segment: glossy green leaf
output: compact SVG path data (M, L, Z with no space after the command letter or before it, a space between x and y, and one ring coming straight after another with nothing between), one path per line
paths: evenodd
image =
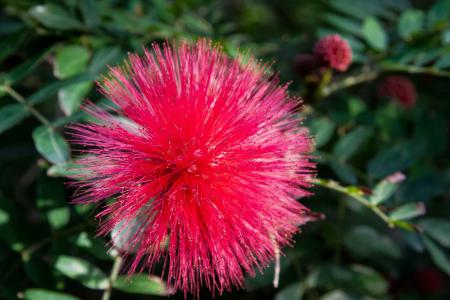
M154 276L150 276L143 274L135 274L130 277L126 276L120 276L115 280L113 284L113 288L129 293L141 294L148 295L157 295L164 296L173 293L173 291L167 287L166 283L162 281L159 277Z
M353 155L361 146L368 138L370 136L370 132L367 128L361 127L357 127L339 140L336 144L333 151L334 157L342 161L345 161Z
M53 163L61 163L67 161L69 157L70 153L69 146L66 140L58 133L51 128L45 126L41 126L36 128L33 132L33 138L37 151L48 160Z
M74 29L78 29L82 28L82 24L73 16L70 14L59 5L49 3L49 4L38 5L31 8L29 12L32 17L45 26L52 29L69 30Z
M377 19L372 17L370 17L364 20L362 29L363 35L365 39L369 46L370 46L374 49L379 51L383 51L387 49L388 39L386 33L384 29Z
M420 227L424 228L425 233L432 237L435 240L445 247L450 248L450 221L444 219L429 217L425 218L427 219L422 219L419 223Z
M424 244L432 259L435 264L448 275L450 276L450 261L449 259L443 250L430 239L424 235L423 240Z
M277 292L274 299L277 300L300 300L302 297L303 293L303 289L300 283L298 282L285 287L278 292Z
M109 283L108 278L101 270L85 260L70 256L63 256L58 257L55 264L55 268L60 272L66 276L79 282L85 286L92 289L103 289L107 288Z
M23 105L16 103L18 104L10 104L0 108L0 134L13 127L19 123L25 118L27 117L28 113Z
M414 9L415 10L408 10L403 12L399 20L397 29L400 35L403 39L408 40L416 33L420 32L424 26L425 16L423 11Z
M24 291L23 295L23 299L28 300L80 300L79 298L71 295L59 292L43 289L28 289Z
M390 218L395 221L402 220L407 220L425 214L426 210L424 203L420 202L416 203L409 203L401 206L392 211L389 215Z

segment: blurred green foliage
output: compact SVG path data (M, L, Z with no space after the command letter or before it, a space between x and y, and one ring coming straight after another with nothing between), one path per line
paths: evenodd
M152 43L182 38L193 41L200 37L208 37L219 43L230 56L249 50L258 58L276 62L270 67L277 71L282 81L291 81L290 93L304 98L306 123L315 137L320 178L313 198L301 200L309 207L324 214L326 219L305 226L294 247L286 249L281 261L280 289L273 288L274 266L246 282L246 290L221 295L219 299L449 299L450 249L449 193L450 179L448 140L450 107L450 1L368 0L271 1L139 0L66 0L62 1L2 0L0 15L0 267L0 298L36 300L113 299L149 299L172 293L159 278L136 274L128 281L120 273L120 257L110 248L111 237L96 237L95 207L70 205L71 187L64 184L68 172L76 172L71 166L72 153L64 132L64 125L87 119L80 107L86 97L95 102L105 102L93 84L107 68L122 61L128 52L140 52ZM311 82L295 75L293 62L296 54L310 52L317 39L336 32L350 42L353 53L353 64L347 73L317 73ZM418 94L417 104L410 111L377 95L377 84L385 75L401 72L415 83ZM385 177L401 171L407 176L404 182L393 182ZM200 297L208 300L210 296L206 290ZM184 299L179 293L170 297Z

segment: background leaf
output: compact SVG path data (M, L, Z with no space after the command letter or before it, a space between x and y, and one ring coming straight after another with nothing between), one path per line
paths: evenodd
M69 157L69 145L62 136L51 128L45 126L41 126L36 128L33 132L33 139L37 150L41 154L48 160L53 163L61 163L67 161Z
M372 48L379 51L384 51L387 47L387 42L388 44L387 36L383 28L377 19L372 17L370 17L364 20L362 30L363 34L366 41Z

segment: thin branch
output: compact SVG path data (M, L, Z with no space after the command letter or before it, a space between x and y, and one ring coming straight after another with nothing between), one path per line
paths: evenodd
M368 71L364 71L363 69L363 73L355 75L349 76L339 81L337 81L325 87L321 90L320 96L324 98L337 91L343 89L356 85L369 81L376 79L379 74L379 72L374 70Z
M315 184L323 187L340 192L352 198L357 201L371 210L383 220L390 228L394 228L395 226L394 222L378 207L369 202L367 199L355 193L349 191L349 189L332 180L316 179Z
M23 96L22 96L17 92L10 86L8 85L3 85L3 90L7 93L15 100L21 104L32 114L44 125L50 128L52 128L52 126L49 120L33 107L27 102Z

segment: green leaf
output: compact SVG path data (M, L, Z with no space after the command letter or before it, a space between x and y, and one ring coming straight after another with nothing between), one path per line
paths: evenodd
M387 36L382 26L377 19L373 17L370 17L364 20L362 31L363 31L363 35L367 43L375 50L382 51L386 50L388 41Z
M449 68L450 66L450 53L442 55L442 56L438 59L434 65L434 67L442 69Z
M390 147L386 149L383 149L376 154L369 162L367 168L369 175L375 179L384 177L388 175L405 169L412 165L423 154L424 145L420 143L416 143L413 139Z
M399 186L398 184L390 182L390 181L385 179L381 181L374 187L373 194L372 194L369 199L372 204L377 205L386 201L390 199L390 198L397 190Z
M84 170L79 170L83 167L73 162L63 162L65 163L56 164L50 167L47 171L47 175L50 177L73 177L71 176L82 174L88 172Z
M188 14L184 14L180 21L184 24L187 30L187 32L191 32L195 34L197 34L201 36L210 36L213 31L213 29L210 23L204 19L197 15L190 14L186 13Z
M54 65L54 76L60 79L65 79L86 70L90 56L89 50L82 46L78 45L70 45L59 48L56 54Z
M329 164L331 168L341 181L342 181L349 184L356 184L357 182L357 178L355 172L352 167L344 162L343 162L333 159L329 161Z
M100 22L100 13L101 11L97 3L97 1L93 0L81 0L80 2L79 0L79 5L84 21L85 24L89 27L93 28L97 27Z
M361 127L357 127L338 141L335 146L333 152L334 156L341 161L345 161L353 155L368 138L370 136L370 132L367 128Z
M322 17L325 22L331 25L340 31L343 31L351 34L357 36L361 36L361 27L359 22L355 22L354 19L341 16L341 15L327 13Z
M437 0L429 10L427 14L427 24L430 29L434 29L434 28L443 26L446 22L447 23L450 16L450 0Z
M44 289L28 289L24 291L23 295L23 299L28 300L80 300L79 298L71 295L53 291Z
M355 300L355 298L350 295L346 292L342 290L338 289L329 292L323 295L319 300Z
M28 99L30 105L35 105L45 101L51 99L51 96L57 92L62 88L63 88L79 83L94 80L96 77L96 75L88 73L81 73L83 74L76 75L66 79L58 81L54 81L51 83L42 87L36 92L31 95Z
M105 260L111 260L112 256L108 255L107 250L106 243L102 239L90 236L87 232L82 232L76 236L75 240L75 244L79 247L85 250L98 258Z
M162 281L159 277L154 276L150 276L143 274L135 274L130 277L126 276L119 276L113 283L113 287L124 292L131 293L149 295L157 295L164 296L169 295L173 293L173 291L167 287L166 283Z
M102 72L106 69L109 64L114 64L118 62L122 58L123 54L119 47L105 47L97 51L93 56L91 63L88 68L89 72L94 74L98 74Z
M63 227L69 223L70 215L70 210L67 203L65 199L64 188L61 182L57 180L49 178L45 176L39 176L37 184L37 207L45 214L50 225L55 230L59 229Z
M303 282L307 288L323 288L327 289L338 288L354 293L377 296L385 295L388 285L383 276L375 270L369 267L360 265L354 265L349 269L341 266L330 264L326 264L315 268L306 278Z
M427 234L440 243L444 247L450 248L450 221L445 219L433 218L427 218L420 221L419 224L424 230Z
M3 77L1 78L1 82L7 83L8 85L12 85L17 82L21 80L34 71L39 64L50 54L54 47L50 47L43 51L42 51L30 59L27 60L22 63L10 71Z
M13 127L19 123L28 115L28 111L26 111L23 105L19 104L10 104L5 106L0 109L0 134Z
M399 20L397 29L401 37L406 40L410 40L414 34L422 31L424 26L425 16L422 10L411 9L413 10L408 10L403 12Z
M0 193L0 240L9 246L13 250L19 252L23 250L25 246L29 244L28 228L22 215L21 214L21 210L17 207L15 203L6 198Z
M317 118L311 119L311 121L307 123L310 129L311 133L311 134L315 139L315 146L318 148L326 144L330 139L335 129L336 125L333 121L326 117L320 117L322 118Z
M430 239L428 237L424 236L423 235L423 240L425 247L430 254L433 261L436 265L448 275L450 276L450 261L443 250Z
M361 225L355 227L347 234L345 238L344 243L347 249L356 256L365 258L369 257L382 256L386 256L396 258L400 256L400 252L396 245L392 241L388 236L383 235L379 233L374 229L368 226Z
M354 265L351 270L355 272L356 278L355 282L363 291L372 295L383 296L387 291L389 286L385 278L379 273L373 269L369 267L361 265Z
M51 128L44 126L40 126L33 130L33 138L36 148L40 154L44 156L48 160L53 163L61 163L67 161L69 157L69 146L67 142L60 134L56 132Z
M65 79L71 76L81 73L86 70L90 56L90 52L85 47L78 45L68 45L57 50L54 66L54 73L57 78L61 79ZM58 92L59 103L62 110L66 115L70 115L78 109L83 99L88 93L92 87L92 83L88 82L86 83L81 83L63 88Z
M69 30L74 29L78 29L82 28L82 24L75 18L60 6L55 4L45 4L43 5L38 5L31 8L29 12L32 17L45 26L52 29Z
M109 281L106 275L98 268L94 266L87 261L75 257L67 256L62 255L58 257L54 267L60 272L66 276L79 282L85 286L92 289L104 289L108 287Z
M425 214L426 210L424 203L420 202L416 203L409 203L397 208L389 214L389 217L394 221L411 219L412 218Z
M298 282L285 287L278 292L277 292L274 299L277 300L300 300L302 297L303 293L303 289L300 283Z
M88 94L91 89L93 84L89 82L87 83L82 83L74 85L61 89L58 94L59 105L64 114L70 116L79 109L81 104L83 101L84 97Z

